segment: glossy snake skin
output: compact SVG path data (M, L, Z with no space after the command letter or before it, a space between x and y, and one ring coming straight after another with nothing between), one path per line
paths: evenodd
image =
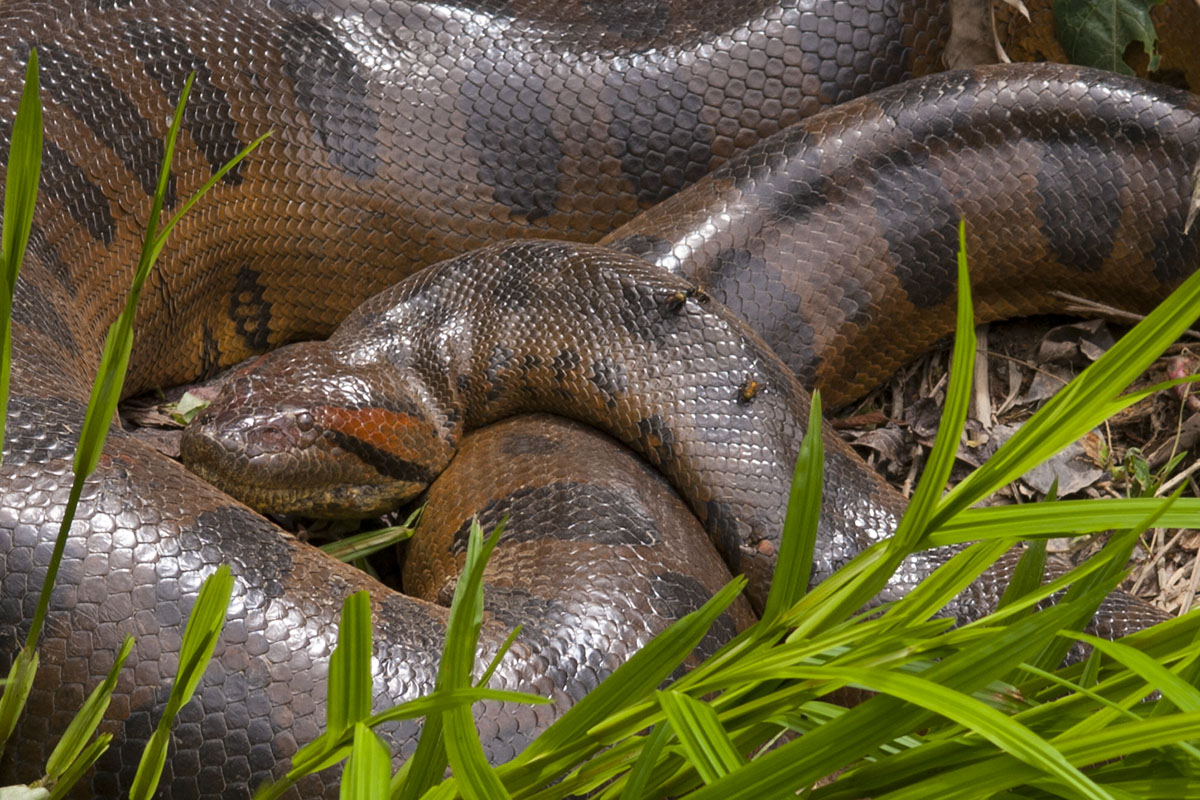
M496 245L476 261L450 261L466 274L508 252L517 266L575 265L586 278L601 262L652 287L702 284L735 305L730 287L810 233L853 253L879 252L840 279L811 262L838 332L819 332L812 311L802 310L798 330L813 328L813 355L788 362L823 378L839 369L832 348L891 316L902 339L921 339L902 314L915 306L933 317L947 286L933 274L928 302L913 300L944 228L913 223L906 179L939 198L958 195L942 159L973 175L977 147L991 143L1030 155L1029 178L1004 170L999 202L963 206L990 221L1016 208L1019 230L1045 233L1044 264L1070 282L1082 273L1146 286L1146 301L1195 264L1197 240L1176 233L1198 140L1195 99L1072 72L1057 84L1068 118L1084 125L1001 119L1045 92L1047 73L962 75L893 94L890 108L870 100L731 161L733 156L810 113L936 68L948 22L941 2L619 3L180 3L90 0L73 6L13 1L0 7L0 137L6 141L27 51L36 44L41 59L47 135L42 201L17 296L12 406L0 483L0 662L10 657L28 624L69 481L71 453L103 333L126 290L172 104L187 72L198 72L171 196L185 197L238 148L269 129L272 138L184 221L145 294L128 391L194 378L286 341L326 334L363 300L422 266L511 236L596 240L724 162L728 166L653 225L612 234L624 250L696 264L692 278L672 278L620 253L541 243ZM239 576L230 620L195 703L184 712L163 782L168 797L244 797L318 731L323 715L323 676L341 598L357 588L371 588L376 613L377 703L384 706L430 687L445 617L439 607L393 592L321 555L116 430L84 497L43 641L42 673L0 770L4 779L29 779L127 631L139 639L109 714L118 739L80 796L113 796L126 786L167 694L182 623L202 576L223 561ZM619 467L643 493L605 475L593 486L551 457L582 446L546 421L507 440L541 474L558 475L566 498L619 494L631 516L606 519L609 542L564 544L641 567L576 568L563 596L540 595L541 572L519 558L492 575L500 600L484 633L485 658L519 615L527 632L493 684L549 693L562 702L551 709L480 707L480 731L491 758L506 759L639 641L724 581L713 555L645 544L646 519L671 527L663 488L634 462ZM792 437L804 397L777 361L715 304L700 309L691 298L678 319L725 319L749 351L713 340L726 358L768 361L766 392L747 409L776 409L775 439ZM883 534L900 501L833 442L845 481L832 484L870 523L857 529ZM996 136L963 133L935 146L908 143L888 118L939 136L952 132L930 106L974 107L984 94L993 102ZM829 216L870 183L832 170L835 139L860 146L888 194L836 225ZM730 555L755 545L744 566L765 579L769 510L717 543ZM756 237L737 232L781 157L795 164ZM587 616L580 595L624 611L618 638L605 625L582 640L568 638ZM732 236L711 253L688 231L707 202ZM1076 217L1080 205L1039 185L1042 174L1078 190L1101 213ZM334 796L336 775L311 780L297 796ZM1077 164L1072 152L1112 144L1113 159ZM848 126L816 149L797 152L796 136L820 143L827 124ZM416 726L393 729L397 753L412 752ZM1009 243L977 225L976 251ZM743 313L763 294L785 296L768 282L739 302ZM1137 216L1145 237L1117 239ZM485 397L493 377L466 373ZM448 578L439 572L426 590L436 598ZM838 227L860 239L827 238Z

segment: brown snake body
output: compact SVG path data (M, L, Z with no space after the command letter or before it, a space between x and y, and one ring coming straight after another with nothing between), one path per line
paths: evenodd
M130 391L193 377L285 341L327 333L364 298L421 266L507 236L595 239L725 161L714 177L609 237L618 247L694 272L673 278L624 254L551 243L503 244L394 290L403 294L460 276L489 281L481 265L498 259L519 270L568 263L576 280L537 303L588 309L587 279L624 280L659 315L657 288L703 285L756 320L775 347L785 339L777 305L810 279L821 289L799 301L801 328L813 329L812 351L781 352L803 374L827 379L858 360L871 335L918 344L932 336L948 295L945 277L921 271L942 256L946 220L965 211L973 222L973 257L1001 292L980 291L996 314L1030 310L1007 295L1037 270L1072 285L1084 279L1145 303L1197 265L1197 236L1178 233L1200 142L1195 98L1086 72L1043 70L958 74L853 104L733 158L805 114L931 69L946 31L940 3L705 3L703 11L650 2L526 8L524 2L450 6L399 2L258 4L88 3L65 14L49 3L8 3L0 11L0 120L10 121L28 47L39 47L48 128L43 198L17 296L13 398L0 485L0 653L9 658L28 623L68 483L71 452L103 334L126 289L170 107L188 70L198 71L172 194L182 198L243 144L271 128L271 140L185 221L145 297ZM230 621L195 703L184 713L164 780L170 797L242 797L320 729L324 669L342 596L369 587L375 597L379 705L413 696L431 684L445 613L331 562L116 430L84 499L43 644L43 672L3 764L3 777L24 778L109 663L124 631L140 639L113 706L119 738L92 780L91 793L108 797L127 784L168 689L183 618L204 573L228 561L239 578ZM670 468L676 457L645 406L629 405L613 364L598 370L598 339L538 318L573 339L532 369L544 380L580 381L589 415ZM619 638L572 642L556 610L503 667L495 684L552 693L564 702L591 686L628 644ZM753 336L730 321L735 338L710 341L729 363L697 385L679 360L655 363L654 336L642 337L639 351L668 376L661 390L723 386L735 395L749 356L768 389L746 409L774 409L771 453L792 447L804 395ZM767 500L756 506L743 476L714 491L679 460L690 501L716 491L706 524L720 546L764 582L769 566L757 547L777 534ZM660 563L626 579L640 600L627 616L650 631L723 581L707 554L702 566ZM856 517L851 529L884 535L900 503L846 449L836 444L831 519ZM484 706L477 715L490 757L506 759L548 721L547 711ZM519 372L502 352L464 350L464 393L505 398ZM861 258L843 275L812 259L810 275L780 267L813 241ZM505 588L511 609L545 608L528 575L513 572ZM1038 232L1025 273L999 271L1027 230ZM518 452L563 450L556 428L539 429ZM688 297L675 320L733 319ZM622 499L644 517L667 513L657 488L640 500ZM630 554L636 524L615 518L611 547ZM484 651L497 646L509 616L485 628ZM333 776L307 784L303 796L334 795ZM411 752L416 726L393 729L399 752ZM476 404L468 428L503 413ZM1017 113L1046 96L1059 111ZM595 306L595 324L631 306ZM628 341L655 329L626 318ZM966 123L976 110L994 125L978 131ZM626 416L599 418L611 398ZM774 493L782 466L764 466ZM445 297L475 290L451 280ZM954 175L978 177L974 195ZM659 418L689 411L678 399Z

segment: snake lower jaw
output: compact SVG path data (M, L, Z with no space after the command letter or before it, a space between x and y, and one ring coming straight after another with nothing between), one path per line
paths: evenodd
M227 476L204 465L192 463L187 466L191 471L235 500L262 514L289 515L318 519L351 519L376 517L396 509L418 496L427 486L418 482L407 482L383 484L352 483L323 485L318 487L288 486L265 486L230 480Z
M374 517L393 510L419 495L428 486L428 481L412 480L382 474L352 455L335 448L320 458L297 458L297 453L282 453L251 458L242 453L230 459L231 443L203 426L194 423L185 431L181 444L181 458L189 470L234 499L263 514L288 514L321 519L349 519Z

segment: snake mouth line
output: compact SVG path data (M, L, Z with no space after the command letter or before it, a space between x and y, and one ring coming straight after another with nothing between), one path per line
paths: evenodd
M228 476L204 464L190 464L189 469L202 479L230 497L260 513L268 514L289 514L324 519L369 518L394 510L415 497L425 488L424 484L408 481L391 482L387 484L343 483L314 487L254 485L230 480Z

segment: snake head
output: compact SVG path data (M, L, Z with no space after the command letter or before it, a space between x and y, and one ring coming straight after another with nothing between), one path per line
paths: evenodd
M456 420L438 412L437 405L385 363L345 363L323 342L306 342L276 350L235 374L212 404L193 420L184 433L180 451L186 467L228 494L259 511L319 517L365 517L387 512L421 492L452 458L458 434Z

